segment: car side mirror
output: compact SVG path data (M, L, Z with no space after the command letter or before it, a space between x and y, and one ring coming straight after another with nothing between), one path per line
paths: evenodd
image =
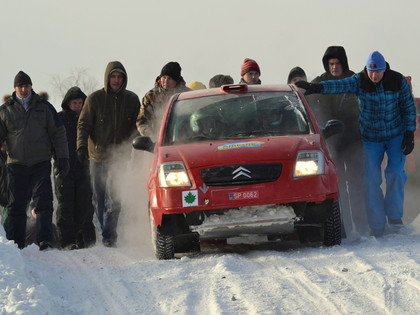
M134 138L132 142L133 149L146 151L153 153L155 145L152 141L150 137L144 136L139 136L135 138Z
M343 132L344 130L344 124L342 121L333 119L335 120L328 120L325 126L322 130L323 135L325 139L326 139L332 136Z

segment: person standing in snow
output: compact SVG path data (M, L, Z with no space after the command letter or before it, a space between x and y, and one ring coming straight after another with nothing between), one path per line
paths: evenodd
M26 73L20 71L16 76L14 82L14 91L11 98L0 107L0 143L6 142L8 153L7 164L8 186L8 215L6 229L6 235L9 240L14 240L20 249L25 247L25 242L28 205L32 199L36 214L36 227L37 235L36 240L40 250L44 250L52 247L52 227L53 197L51 179L51 164L52 152L56 153L58 175L65 176L69 170L69 156L65 129L54 108L51 104L39 97L32 89L32 81Z
M340 205L343 218L345 231L358 233L362 235L369 232L363 195L363 181L359 171L363 168L362 145L359 128L359 106L355 95L351 93L341 93L343 94L325 95L316 94L306 97L316 117L317 121L320 126L324 126L328 120L337 119L343 122L344 126L343 132L327 140L334 162L337 168L339 180ZM312 83L317 83L330 80L338 80L353 76L354 72L349 69L348 61L345 49L341 46L329 46L322 57L322 61L325 72L313 80Z
M113 186L114 180L111 167L113 154L121 146L134 138L136 131L135 122L139 112L140 104L138 96L133 92L126 89L128 80L127 72L121 62L117 61L108 62L105 72L104 87L94 92L87 97L78 121L77 134L77 154L80 162L85 163L90 159L90 171L94 208L99 221L102 232L102 243L108 247L115 247L117 243L117 228L119 216L121 209L121 202L117 196Z
M83 164L78 160L76 152L77 128L77 122L85 100L86 96L79 87L72 87L67 92L62 102L61 106L63 110L58 114L66 129L69 151L70 171L67 176L55 176L55 191L58 204L56 215L56 220L60 245L63 249L70 250L92 246L96 241L95 228L93 224L93 210L91 189L90 185L89 168L87 163Z
M142 99L140 113L136 121L137 129L142 136L149 136L153 140L155 140L160 126L160 121L168 101L172 95L187 91L191 91L191 89L187 87L185 82L181 74L182 69L178 62L168 62L161 70L160 75L156 78L154 88L148 91Z
M303 81L295 83L299 87L305 89L307 94L319 93L324 94L333 94L352 93L356 95L358 99L360 114L360 131L362 139L364 168L363 177L363 183L368 221L372 236L381 237L384 233L387 221L391 227L399 228L402 224L404 201L404 187L407 177L404 170L405 158L414 148L414 132L416 128L416 112L413 97L407 80L402 74L392 70L380 52L374 51L368 56L365 68L359 73L345 79L323 81L319 83L310 83ZM387 165L385 169L386 188L385 197L381 188L382 178L382 164L385 153L387 157Z
M261 82L260 78L261 72L258 64L255 60L248 58L246 58L243 62L241 66L241 70L240 75L241 75L241 79L239 83L240 84L256 85L261 84Z

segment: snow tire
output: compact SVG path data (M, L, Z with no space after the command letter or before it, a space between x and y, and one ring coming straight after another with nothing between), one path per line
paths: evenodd
M341 232L341 228L342 224L341 219L339 203L338 200L332 204L331 214L327 218L325 222L324 229L324 242L323 242L325 246L329 246L340 245L342 237Z
M174 249L174 243L173 236L162 234L158 231L157 230L156 237L156 255L159 260L166 260L173 259L174 257L175 250Z

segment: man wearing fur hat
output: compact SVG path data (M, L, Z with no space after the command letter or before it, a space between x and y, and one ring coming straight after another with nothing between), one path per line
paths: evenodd
M416 128L416 113L413 96L406 78L401 74L390 69L389 65L381 53L374 51L368 57L364 70L348 78L337 80L330 80L317 83L310 83L303 81L295 83L299 87L305 89L307 94L317 93L330 94L352 93L356 95L358 99L360 115L360 131L362 139L364 167L363 177L367 216L372 236L379 237L383 235L388 224L391 231L398 230L402 225L404 201L404 187L407 177L404 170L405 158L414 148L414 132ZM387 155L387 165L385 169L386 190L384 195L381 188L382 178L382 171L381 167L385 154Z
M307 99L316 117L317 121L322 128L328 120L337 119L344 123L344 130L343 132L328 139L327 142L329 147L338 172L339 178L340 204L346 234L357 233L361 235L369 233L363 195L363 180L359 172L363 167L362 150L362 146L359 128L359 108L355 94L350 93L342 93L344 94L324 95L316 94L308 96ZM329 80L338 80L352 76L355 73L349 69L348 61L345 49L341 46L329 46L322 57L322 61L325 72L313 80L312 83L317 83Z
M241 71L240 73L241 77L240 84L244 83L250 85L262 84L261 83L260 77L261 73L259 66L255 60L248 58L246 58L243 62L241 66Z
M135 123L140 107L140 101L136 94L126 89L128 80L127 72L121 62L117 61L108 62L105 72L103 88L94 92L87 97L78 121L77 136L77 154L80 162L85 163L90 159L90 172L94 206L102 231L102 243L108 247L115 247L117 242L117 228L119 216L121 209L121 200L117 195L114 185L115 177L113 165L117 160L121 161L121 156L117 153L135 137L136 131Z
M53 199L51 179L51 165L52 151L57 157L57 176L65 176L69 170L69 156L65 129L53 106L45 100L41 99L32 89L32 81L26 73L20 71L16 76L14 82L14 92L7 102L0 107L0 143L6 142L8 155L7 162L8 188L8 221L6 231L7 238L16 242L19 248L25 247L25 242L28 205L32 199L36 214L36 224L37 232L36 241L41 251L52 247L52 225Z
M142 135L151 137L153 141L156 139L160 126L160 121L168 101L173 94L192 90L186 86L186 83L181 75L181 67L178 62L168 62L162 69L160 75L156 78L154 88L147 92L143 98L141 104L141 110L136 123L138 131Z
M77 122L85 100L86 96L80 88L75 86L69 89L64 97L61 106L63 110L58 114L66 129L69 151L70 171L67 176L55 177L55 191L58 205L56 215L56 221L58 229L58 234L60 246L64 249L77 249L92 246L96 241L95 228L93 224L93 208L88 165L80 163L77 157L76 151L77 129Z

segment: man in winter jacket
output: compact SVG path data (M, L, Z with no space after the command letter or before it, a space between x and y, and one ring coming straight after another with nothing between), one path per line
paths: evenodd
M58 114L66 129L69 151L70 172L67 176L55 177L55 191L58 204L56 215L56 221L58 229L59 243L62 248L70 250L92 246L96 241L95 228L93 224L93 210L91 189L90 185L89 168L87 163L83 164L78 160L76 152L77 128L77 122L85 100L86 96L79 87L72 87L67 92L62 102L61 106L63 110Z
M154 88L147 92L143 98L142 101L140 113L137 119L136 125L139 132L142 136L148 136L152 138L152 140L156 140L160 125L160 121L168 101L173 94L190 91L181 75L181 68L178 62L168 62L162 69L160 75L156 78Z
M360 113L360 130L363 147L364 171L364 188L367 214L372 236L379 237L383 235L387 222L391 227L398 228L403 224L404 186L407 178L404 169L406 155L412 152L414 145L414 132L416 128L416 112L413 97L408 82L403 75L391 69L381 53L375 51L369 55L363 71L348 78L340 80L331 80L318 83L310 83L303 81L295 83L299 87L305 89L307 94L316 93L329 94L352 93L357 95ZM382 179L381 166L385 153L387 157L387 165L385 169L386 189L384 197L381 187Z
M337 169L339 177L339 183L340 205L346 233L355 232L363 235L369 233L363 195L363 180L360 175L360 171L363 167L362 146L359 128L359 108L355 94L344 93L342 94L326 95L314 94L307 97L309 103L316 117L318 123L322 128L328 120L337 119L344 123L344 130L343 132L328 139L327 142ZM348 61L345 49L341 46L330 46L326 50L323 56L322 61L325 72L311 81L317 83L330 80L340 80L354 75L354 72L349 69Z
M90 172L94 206L102 231L102 241L105 246L110 247L116 246L117 238L117 228L118 220L121 209L121 201L115 193L115 187L113 187L112 162L112 157L117 158L117 150L121 145L126 144L137 134L135 124L140 108L140 101L136 94L126 89L128 80L127 72L122 64L118 61L113 61L108 63L105 71L104 88L94 92L87 97L78 121L77 136L77 154L79 159L83 164L90 158Z
M9 240L14 240L20 249L25 246L25 240L27 216L27 208L32 198L36 214L37 240L40 251L52 247L52 224L53 198L51 180L51 163L52 153L55 152L57 160L58 176L64 176L69 172L68 151L65 129L52 105L38 96L32 89L32 81L26 73L20 71L16 76L14 82L15 91L5 104L0 107L0 143L6 142L8 153L7 164L8 186L8 220L6 228L6 235Z

